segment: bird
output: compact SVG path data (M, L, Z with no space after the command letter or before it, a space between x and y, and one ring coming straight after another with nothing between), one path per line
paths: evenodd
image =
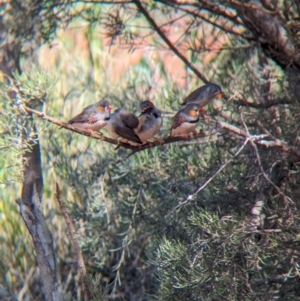
M137 116L132 113L129 112L122 108L120 108L116 110L106 119L106 123L105 128L110 135L115 138L119 137L124 138L128 140L128 143L133 142L137 143L138 144L142 144L142 142L139 137L135 132L136 131L133 130L137 128L139 124L139 120Z
M177 112L173 118L173 123L171 127L171 131L170 135L171 137L178 136L184 136L188 138L188 136L191 132L195 132L195 129L199 120L199 112L200 108L199 104L193 103L189 104L188 104Z
M136 130L135 131L138 136L143 143L146 143L149 139L153 138L157 140L158 140L155 136L159 131L163 124L163 119L161 115L161 111L157 108L155 106L152 101L146 100L142 102L141 101L140 108L142 112L140 116L139 117L139 124Z
M108 118L110 114L112 107L107 99L103 99L91 105L84 108L81 113L80 113L68 121L68 124L74 126L79 129L89 131L91 135L92 138L93 136L93 131L97 131L104 127L106 124L106 118Z
M181 105L184 106L194 103L199 105L200 107L200 112L203 113L206 111L202 108L208 104L214 97L221 99L223 95L221 87L219 85L212 83L208 83L198 88L192 92L186 97Z

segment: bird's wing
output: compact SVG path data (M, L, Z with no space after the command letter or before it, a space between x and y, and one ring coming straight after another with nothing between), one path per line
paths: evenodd
M125 126L116 126L115 128L115 132L117 135L129 140L135 142L142 144L142 142L133 129L128 127L124 125Z
M120 117L122 121L125 126L130 128L133 129L137 127L138 127L139 123L139 119L134 114L126 112L120 114Z
M86 109L79 114L74 117L70 120L68 122L69 124L78 123L92 123L90 124L97 122L99 118L97 115L98 114L92 114L92 110L86 110Z
M139 118L139 123L137 128L136 129L136 133L139 133L141 130L144 124L148 118L148 114L144 113L143 113L139 116L138 120Z
M186 103L195 101L201 94L201 88L203 87L201 87L197 89L192 92L184 99L183 104L187 104Z
M175 129L181 125L182 123L186 122L186 117L185 119L184 115L179 112L180 113L178 113L174 116L173 123L171 127L171 129Z

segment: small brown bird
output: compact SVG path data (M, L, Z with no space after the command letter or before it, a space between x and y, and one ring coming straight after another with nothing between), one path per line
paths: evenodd
M209 83L203 86L202 86L195 90L187 96L184 100L181 106L185 106L189 104L194 103L198 104L200 107L200 112L203 113L205 112L202 108L208 104L214 97L221 99L223 94L222 93L221 87L216 84L212 83Z
M109 117L112 107L109 102L105 99L103 99L89 106L84 108L81 113L75 116L75 117L68 121L68 124L74 126L79 129L88 131L92 134L90 135L93 136L93 131L97 131L104 127L106 123L105 119Z
M139 144L142 144L142 142L134 130L135 129L137 128L139 124L139 120L136 115L133 114L129 112L122 108L115 110L106 121L106 123L105 127L107 131L112 137L116 138L121 137L133 142L135 142Z
M151 101L147 100L141 103L140 106L142 113L139 117L139 123L138 127L135 132L136 132L142 142L145 143L150 139L152 138L156 139L154 136L158 133L163 123L163 120L161 115L161 111L157 108L155 106Z
M196 127L199 120L199 114L200 106L197 104L193 103L187 105L179 111L176 114L173 118L173 123L171 127L171 131L170 136L184 136L188 137L188 135L192 132L194 132Z

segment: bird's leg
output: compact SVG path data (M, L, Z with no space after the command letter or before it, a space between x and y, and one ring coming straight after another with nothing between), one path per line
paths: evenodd
M147 140L146 144L150 145L149 146L149 148L153 148L154 144L149 140Z
M103 133L99 131L96 132L96 133L101 136L101 141L103 141L103 137L104 137Z
M190 136L189 134L184 134L180 135L180 136L187 140L191 137Z
M99 132L99 134L101 137L101 141L105 140L104 139L104 134L101 132Z
M87 129L87 133L88 131L90 133L90 137L94 138L95 136L94 137L94 133L91 129Z
M115 140L117 140L117 144L115 148L113 149L116 150L119 148L120 148L121 144L120 146L120 142L122 142L123 138L119 137ZM122 139L119 139L120 138Z
M191 133L193 134L195 138L199 138L200 137L200 133L199 133L195 130Z
M172 131L170 131L168 136L164 138L169 138L174 137L172 135Z
M153 138L157 143L158 141L159 145L163 145L164 143L164 141L163 140L158 138L154 136Z

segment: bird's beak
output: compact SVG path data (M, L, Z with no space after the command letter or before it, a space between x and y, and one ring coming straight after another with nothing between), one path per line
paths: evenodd
M216 95L218 99L221 99L223 95L221 91L220 93L219 93Z
M204 114L205 112L206 111L202 108L200 108L199 111L200 114Z
M109 111L112 110L112 106L110 105L108 105L107 108Z

